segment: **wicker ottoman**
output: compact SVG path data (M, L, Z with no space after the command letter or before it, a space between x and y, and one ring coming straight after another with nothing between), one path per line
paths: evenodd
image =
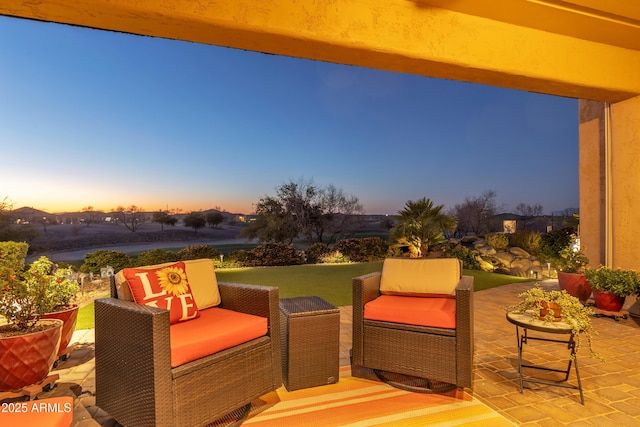
M339 348L340 316L338 308L318 296L306 296L280 299L281 333L283 376L284 385L289 391L322 385L336 383L339 377Z

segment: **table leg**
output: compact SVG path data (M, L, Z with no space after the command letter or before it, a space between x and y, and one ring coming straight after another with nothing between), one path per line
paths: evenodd
M520 393L523 393L524 382L536 383L560 387L579 389L581 404L584 404L584 399L577 359L575 352L576 345L573 334L571 334L568 341L535 337L528 337L526 328L523 328L523 332L521 333L518 325L516 325L516 332L518 343L518 366ZM551 342L567 343L570 351L569 359L567 369L563 370L539 366L535 366L527 364L523 364L523 347L527 342L528 339ZM543 380L529 377L525 380L523 370L524 367L541 370L561 373L565 373L565 378L559 382ZM575 369L577 381L577 385L565 384L560 383L568 381L572 364Z
M523 343L525 340L524 336L520 335L519 327L516 324L516 331L518 346L518 365L519 381L520 393L523 394L523 382L522 359Z

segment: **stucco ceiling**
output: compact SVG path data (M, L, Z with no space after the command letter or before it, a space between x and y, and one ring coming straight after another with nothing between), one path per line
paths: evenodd
M444 0L413 0L422 7L433 6L481 17L583 39L640 51L640 1L633 0Z
M1 0L0 15L20 17L171 39L176 39L276 54L491 85L577 98L616 102L640 95L640 0L376 0L356 1L314 0L271 0L256 7L255 0L218 0L214 2L194 2L190 0L38 0Z

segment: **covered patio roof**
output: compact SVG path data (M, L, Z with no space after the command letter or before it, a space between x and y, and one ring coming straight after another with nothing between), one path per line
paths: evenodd
M246 0L222 0L214 2L193 2L184 0L150 1L68 0L38 1L6 0L0 6L0 14L136 34L197 42L284 55L485 84L570 97L615 102L640 94L640 5L623 0L598 1L594 0L376 0L356 2L274 0L257 4Z

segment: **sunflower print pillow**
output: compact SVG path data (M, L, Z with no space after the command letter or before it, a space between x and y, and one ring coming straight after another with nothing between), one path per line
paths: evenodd
M170 311L170 323L173 324L199 317L199 312L191 291L183 262L177 263L155 269L147 269L125 268L123 272L135 302L155 307L166 309Z

